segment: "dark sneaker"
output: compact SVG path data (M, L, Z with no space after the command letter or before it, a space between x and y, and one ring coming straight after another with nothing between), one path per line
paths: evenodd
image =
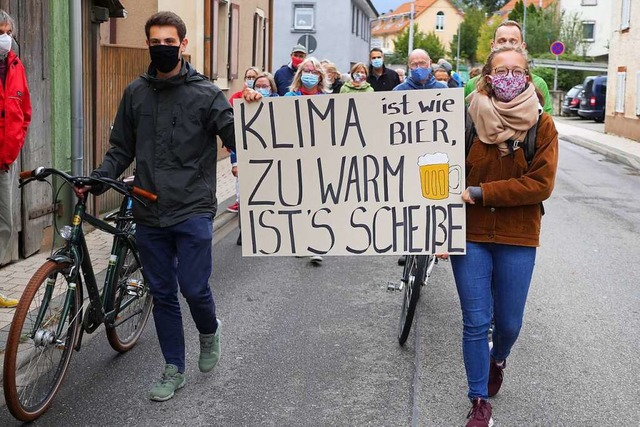
M310 257L310 262L316 265L320 265L323 261L323 257L316 255Z
M404 255L402 257L401 255L397 262L399 266L404 266L405 264L406 259Z
M220 346L221 322L217 318L217 328L215 334L200 334L200 354L198 364L199 370L202 372L210 372L217 364L219 360L221 351Z
M477 398L472 400L472 407L467 416L467 422L466 427L489 427L493 426L492 412L492 408L490 403L482 398Z
M242 246L242 240L241 233L239 233L236 243L238 246Z
M234 213L238 213L239 209L239 202L236 202L228 207L227 206L227 211L230 212Z
M185 379L184 375L178 372L178 367L172 364L167 364L164 369L161 379L153 386L149 393L149 398L154 401L164 401L168 400L174 396L175 391L183 387L185 383Z
M491 397L495 396L499 391L502 384L503 380L504 373L503 372L506 367L506 361L502 361L499 365L493 358L491 358L488 385L488 396Z

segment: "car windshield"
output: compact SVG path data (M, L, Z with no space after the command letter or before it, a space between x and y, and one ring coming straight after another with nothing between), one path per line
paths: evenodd
M567 94L568 97L576 97L582 89L582 85L578 86L575 86L568 91Z

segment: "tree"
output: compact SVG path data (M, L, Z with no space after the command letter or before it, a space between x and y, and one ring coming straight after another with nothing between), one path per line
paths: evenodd
M514 6L513 10L508 14L508 19L516 21L523 25L524 19L524 5L522 0L519 0ZM540 9L536 8L534 3L530 2L527 7L527 21L535 16L539 13ZM527 24L528 27L528 21Z
M471 7L466 10L464 19L460 26L460 58L466 58L470 63L475 63L477 54L479 30L485 21L485 15L483 11L475 7ZM457 52L458 34L455 34L449 50L452 52Z
M493 41L495 32L497 28L501 23L499 20L494 20L494 22L490 25L485 22L480 29L479 34L478 41L478 48L476 54L476 60L481 63L484 63L488 57L491 51L491 42Z
M433 31L426 34L422 32L418 29L417 24L414 24L413 49L420 48L426 50L431 58L435 61L445 56L445 49L437 36ZM409 28L406 28L395 41L395 50L394 55L390 56L387 62L392 63L407 63L409 38Z
M581 54L584 56L584 50L585 44L583 40L582 18L580 13L567 14L563 11L561 17L560 40L564 43L567 54Z
M454 2L458 8L470 7L481 8L490 13L498 10L504 6L509 0L455 0Z
M544 10L540 10L530 18L527 14L526 35L527 50L531 56L543 54L548 52L551 44L560 38L560 31L562 23L560 16L555 8L548 8Z

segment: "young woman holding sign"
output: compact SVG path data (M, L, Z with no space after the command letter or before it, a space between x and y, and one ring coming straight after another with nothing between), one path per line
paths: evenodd
M541 203L549 197L553 189L557 165L558 147L558 135L552 117L542 111L541 98L531 81L526 52L518 46L499 48L491 53L483 69L477 88L467 99L469 106L468 112L477 132L466 158L466 188L461 197L467 204L467 255L450 257L463 315L463 353L472 408L469 413L467 427L483 427L492 425L492 408L487 399L497 394L502 383L506 360L520 332L539 239L542 211ZM528 131L536 125L537 131L534 156L528 165L523 144ZM492 315L494 319L493 346L489 351L488 336Z

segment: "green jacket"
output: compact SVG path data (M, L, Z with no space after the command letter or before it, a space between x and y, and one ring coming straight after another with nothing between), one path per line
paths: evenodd
M356 87L352 85L352 82L347 82L340 88L340 93L359 93L374 92L374 88L367 82L363 82L360 86Z
M531 73L532 81L536 88L543 94L545 101L543 106L543 110L551 115L553 110L551 98L548 87L545 81L540 77ZM464 93L465 99L469 94L475 90L477 79L481 76L476 76L467 82L464 89Z

